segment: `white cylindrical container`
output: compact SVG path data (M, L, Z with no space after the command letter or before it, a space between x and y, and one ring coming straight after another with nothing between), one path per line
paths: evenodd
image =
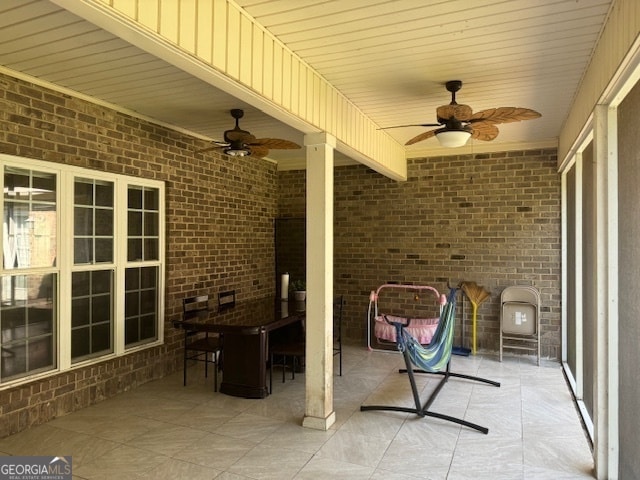
M287 300L288 298L289 282L289 273L285 273L281 275L281 299L283 300Z

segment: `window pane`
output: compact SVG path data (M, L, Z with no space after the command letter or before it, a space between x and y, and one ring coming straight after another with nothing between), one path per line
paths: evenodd
M125 290L129 291L137 289L139 285L140 279L140 268L130 268L125 270Z
M128 215L128 236L141 236L143 232L142 217L142 212L130 211Z
M74 272L72 276L72 297L77 297L89 294L90 290L90 272Z
M53 365L54 361L53 357L54 353L53 339L50 335L49 337L44 337L32 339L27 341L27 367L29 372L33 372L50 369Z
M155 315L146 315L141 318L140 325L141 332L140 333L141 339L155 339L156 335L156 319Z
M129 261L146 261L159 259L159 240L158 238L160 230L159 215L159 190L152 188L129 187L129 196L128 227L127 231L128 237L128 252L127 257ZM142 195L143 201L142 205L138 205L139 195Z
M92 323L108 322L111 317L111 295L102 295L100 296L94 296L92 299Z
M5 167L5 179L4 192L5 200L3 214L4 260L3 264L6 269L54 266L57 253L57 220L55 190L56 176L49 174L28 170Z
M72 299L72 362L76 362L107 353L112 352L113 312L113 284L114 272L110 270L94 270L96 271L76 272L72 273L73 293L82 293ZM82 282L86 282L87 288L74 288Z
M155 312L156 306L155 290L150 291L146 290L140 293L140 310L142 314L146 314Z
M139 335L138 316L133 318L125 320L125 345L131 345L137 343L139 339Z
M128 317L136 316L140 313L139 296L138 290L134 292L129 292L125 294L125 315Z
M107 182L102 182L96 181L95 186L95 206L101 206L112 207L114 206L113 195L113 183Z
M94 326L92 333L92 343L91 347L93 352L103 352L111 350L111 334L110 329L108 324L102 324Z
M110 239L105 239L99 238L95 240L95 263L111 263L113 260L113 241Z
M159 192L157 189L153 189L145 188L144 193L144 209L148 211L149 210L158 211L159 201Z
M125 311L126 315L125 324L125 343L127 347L141 343L155 340L157 336L158 298L157 280L159 271L158 267L143 267L141 268L128 268L126 277ZM136 275L132 274L135 269Z
M72 358L76 358L85 356L90 353L90 331L87 327L82 329L78 329L72 330L71 336L72 348Z
M150 212L145 212L144 217L144 232L145 236L157 236L159 233L158 217L158 213Z
M30 176L30 171L17 168L5 167L4 192L5 200L28 199L29 194Z
M94 294L108 293L111 292L112 284L112 274L111 270L105 270L101 271L95 271L91 272L91 292Z
M76 327L90 324L90 299L86 297L81 298L74 298L72 301L72 327Z
M93 257L93 242L91 238L74 238L74 264L87 264L92 263Z
M140 272L139 276L140 280L140 287L146 289L155 288L157 284L157 267L144 267L140 268Z
M93 209L84 207L74 207L74 236L91 236L93 233Z
M158 243L158 239L145 239L144 244L144 260L156 260L159 258Z
M38 172L32 172L33 174L32 180L33 188L33 194L41 197L40 200L44 200L52 202L55 202L56 182L56 178L54 174Z
M76 178L74 182L76 204L74 211L74 235L76 241L74 245L74 264L109 263L113 262L114 241L113 237L114 227L114 217L113 200L114 183L84 178Z
M130 187L128 190L128 209L142 209L143 204L142 203L142 189L139 187Z
M93 197L93 186L91 181L87 181L77 180L74 184L74 203L77 205L81 205L92 206L94 202Z
M127 243L128 247L128 251L127 260L130 261L137 261L142 260L142 239L130 239Z
M41 371L55 369L55 357L56 319L54 302L57 279L55 274L35 274L31 275L8 275L0 277L2 300L0 307L0 319L2 360L0 364L0 381L7 381L23 377Z
M99 236L113 236L113 210L109 209L96 209L95 212L95 234Z

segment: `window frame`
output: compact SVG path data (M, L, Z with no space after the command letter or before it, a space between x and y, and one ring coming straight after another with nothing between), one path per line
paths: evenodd
M54 273L57 278L56 314L54 345L56 358L52 369L4 382L0 379L0 390L75 369L164 344L164 301L166 246L165 218L166 212L165 182L161 181L42 161L4 154L0 154L0 166L2 170L0 184L4 189L4 171L7 166L56 174L56 226L57 232L56 265L45 268L6 269L0 264L0 274L5 275L44 273ZM113 313L112 352L79 360L73 363L71 347L71 316L72 272L103 270L113 269ZM82 264L74 265L74 183L76 179L89 179L114 183L114 230L113 261ZM125 270L133 267L154 267L158 269L156 306L157 310L157 339L125 348ZM127 261L127 193L130 186L138 188L150 188L158 190L158 260ZM4 210L4 194L0 198L0 209Z

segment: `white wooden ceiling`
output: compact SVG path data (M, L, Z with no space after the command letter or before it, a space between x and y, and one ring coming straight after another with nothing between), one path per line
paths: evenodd
M501 106L529 107L543 114L539 119L499 126L501 134L491 143L476 141L469 147L481 151L555 143L614 0L238 0L235 2L325 78L380 127L435 122L435 108L451 101L443 83L456 78L464 82L456 100L471 106L474 111ZM246 109L240 126L260 137L279 137L302 143L303 133L283 124L160 59L45 0L1 0L0 5L0 63L8 73L18 72L95 98L210 139L221 139L223 131L234 126L228 111L232 108ZM284 167L303 164L304 151L271 151L270 156ZM433 138L407 148L407 157L443 153ZM401 144L426 129L420 126L387 130Z

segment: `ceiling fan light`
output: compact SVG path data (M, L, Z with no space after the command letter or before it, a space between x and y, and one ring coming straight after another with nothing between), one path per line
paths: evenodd
M243 148L236 148L230 147L226 149L225 148L224 153L230 156L236 156L240 157L249 156L251 152L250 151L249 149Z
M455 130L441 129L435 133L436 137L442 147L453 148L464 146L468 140L471 136L471 132L464 130Z

